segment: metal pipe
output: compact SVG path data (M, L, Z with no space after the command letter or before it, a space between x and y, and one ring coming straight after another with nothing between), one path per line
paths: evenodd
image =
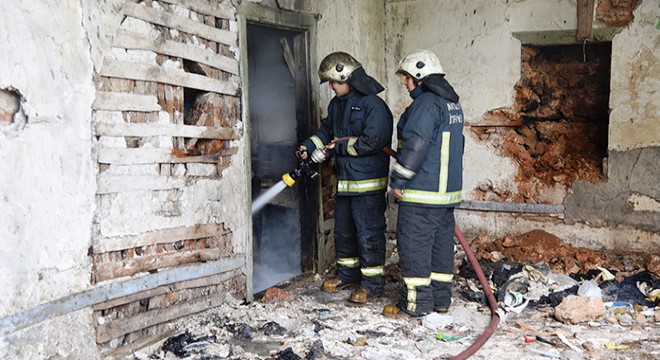
M564 205L533 204L508 202L486 201L477 201L463 200L458 208L466 210L491 211L502 212L527 213L544 214L563 214L565 209Z

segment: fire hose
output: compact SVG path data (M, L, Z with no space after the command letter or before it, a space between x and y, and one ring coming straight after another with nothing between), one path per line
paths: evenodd
M459 228L456 224L454 232L466 254L466 255L476 274L480 284L486 296L491 312L491 319L489 324L482 334L466 349L450 359L461 360L466 359L472 355L486 343L497 327L500 319L497 311L498 307L497 302L486 278L474 254ZM313 165L322 163L326 159L327 153L325 149L317 149L304 159L301 153L296 152L299 164L295 170L282 176L283 181L289 186L293 186L295 182L301 175L305 175L314 178L318 177L318 173L314 170ZM388 146L386 146L381 150L395 159L397 155L395 151ZM333 140L336 142L350 139L352 137L346 137Z
M491 312L491 321L486 329L468 348L451 359L455 359L459 360L466 359L476 352L480 348L483 346L498 326L499 318L497 302L494 296L487 280L473 252L469 246L457 224L455 227L455 234L464 250L469 261L472 266L486 296Z

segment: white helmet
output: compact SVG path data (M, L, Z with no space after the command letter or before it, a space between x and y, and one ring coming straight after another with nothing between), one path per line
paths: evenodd
M419 50L405 56L405 57L400 60L396 73L401 74L409 75L418 80L420 80L431 74L445 74L438 58L431 50Z

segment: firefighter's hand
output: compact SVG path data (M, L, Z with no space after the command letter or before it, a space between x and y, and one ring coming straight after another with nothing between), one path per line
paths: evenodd
M300 157L304 160L306 160L308 156L307 150L306 146L302 145L301 145L298 150L300 154Z
M401 189L392 188L392 190L391 192L395 198L400 200L401 199L403 198L403 193Z
M324 146L324 149L327 150L334 149L335 145L336 147L336 143L334 140L332 141L328 144Z

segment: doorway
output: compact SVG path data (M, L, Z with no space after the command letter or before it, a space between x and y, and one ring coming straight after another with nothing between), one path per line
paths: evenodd
M277 28L255 23L246 23L247 41L248 91L252 180L252 200L280 182L282 175L296 169L297 160L293 153L300 142L311 134L310 111L311 106L309 92L308 59L305 51L306 33L302 31ZM252 214L253 232L253 292L257 293L307 271L313 270L315 245L318 231L316 218L318 210L317 192L318 184L302 177L292 187L287 187L256 213Z

